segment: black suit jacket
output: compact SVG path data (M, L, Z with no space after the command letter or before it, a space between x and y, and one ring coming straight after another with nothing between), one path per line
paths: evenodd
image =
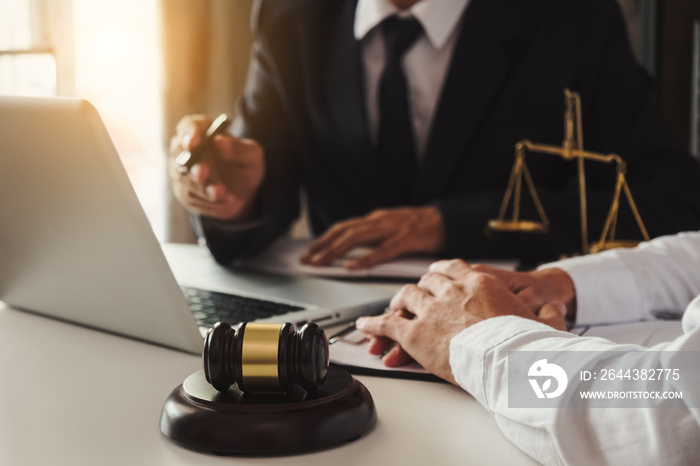
M527 161L552 228L548 235L504 234L491 237L484 234L484 225L498 213L514 159L514 144L523 138L559 146L563 138L564 87L580 93L582 99L584 147L591 151L620 154L628 162L628 181L650 236L700 229L700 167L680 145L654 104L651 80L635 61L629 48L622 16L615 0L472 0L466 9L430 135L425 158L408 205L436 204L443 217L446 234L445 256L470 258L507 257L541 260L580 249L580 226L575 163L541 154L528 154ZM312 230L318 235L335 222L396 204L369 137L364 102L360 45L352 36L356 0L261 0L256 6L253 21L255 36L246 88L239 102L234 133L260 141L266 152L268 175L261 192L263 224L245 231L231 229L224 223L203 218L203 228L209 247L218 261L225 263L261 250L288 227L299 211L299 186L305 187ZM591 241L599 237L613 194L615 166L587 161L589 230ZM616 237L642 238L623 200ZM525 196L522 217L537 218L532 204Z

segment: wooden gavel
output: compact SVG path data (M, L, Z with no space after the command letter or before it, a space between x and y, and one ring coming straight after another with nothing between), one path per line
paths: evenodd
M227 323L219 322L208 331L203 348L203 359L205 379L218 391L226 391L234 382L242 392L286 392L296 385L300 385L305 391L312 391L326 380L329 362L329 345L325 332L313 323L306 324L297 332L291 323L276 324L242 323L237 331Z

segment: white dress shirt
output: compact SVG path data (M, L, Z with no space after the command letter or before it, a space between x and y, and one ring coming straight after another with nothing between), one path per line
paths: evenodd
M696 372L675 382L663 382L665 388L682 391L684 408L563 408L552 409L508 408L507 358L509 351L623 351L622 357L634 358L644 351L653 359L654 367L673 368L673 354L664 352L695 351L700 357L700 231L659 238L631 250L613 250L602 254L571 259L551 264L566 271L573 280L577 296L577 321L588 323L627 321L651 316L654 311L674 311L683 314L683 336L648 349L634 345L618 345L602 338L582 337L556 330L534 321L513 316L497 317L476 324L454 337L450 345L450 362L456 381L493 413L502 432L528 454L545 464L651 464L655 465L700 464L700 393L700 361ZM662 350L664 357L657 357Z
M354 33L356 40L361 41L364 76L365 102L369 132L372 143L377 141L380 116L378 99L379 83L385 65L385 53L384 40L381 30L378 26L385 18L395 14L402 16L414 16L421 24L425 33L420 36L404 56L403 63L409 94L409 103L418 159L422 160L426 150L432 123L458 35L460 19L470 0L422 0L408 10L401 11L389 0L359 0L357 5L354 26Z

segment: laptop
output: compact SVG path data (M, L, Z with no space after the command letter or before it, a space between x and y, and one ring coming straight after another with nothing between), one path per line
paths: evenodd
M98 113L90 103L81 99L0 97L0 299L12 307L196 354L201 352L204 332L216 321L292 322L298 325L311 320L327 326L381 310L391 298L390 291L356 284L309 277L289 277L231 269L226 280L219 280L207 289L207 279L193 280L198 286L183 287L176 280L133 189L130 181ZM213 305L215 312L229 312L228 316L207 315Z

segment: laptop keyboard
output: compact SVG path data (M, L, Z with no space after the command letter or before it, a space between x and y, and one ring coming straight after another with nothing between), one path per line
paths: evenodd
M302 310L304 307L282 303L223 293L188 287L181 287L194 317L199 326L210 327L220 321L233 325L243 322L251 321Z

